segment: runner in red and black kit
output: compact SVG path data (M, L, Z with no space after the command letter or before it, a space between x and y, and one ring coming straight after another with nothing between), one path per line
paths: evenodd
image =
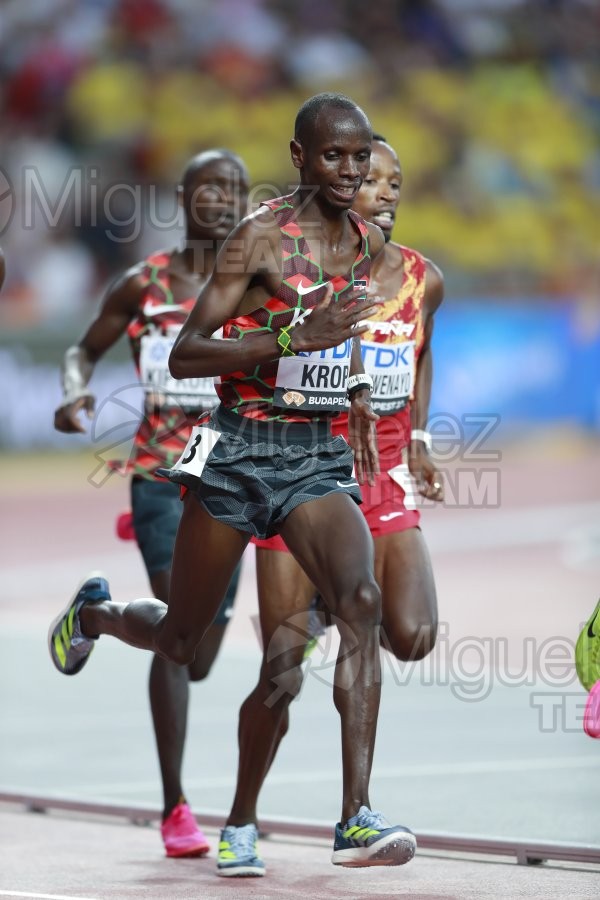
M211 471L200 469L193 440L183 463L169 470L170 479L199 492L203 506L214 516L236 529L242 520L249 519L243 528L261 539L278 531L290 512L299 505L334 492L348 493L360 504L361 494L353 473L353 454L345 438L331 439L331 416L347 406L346 388L355 346L352 336L338 346L309 354L290 354L256 367L219 376L216 387L222 404L205 422L221 436L211 448ZM351 210L347 216L359 243L357 257L344 275L329 275L312 253L295 217L295 199L292 195L262 204L271 211L280 233L283 276L276 295L267 298L259 307L224 324L223 338L239 342L251 335L282 330L285 336L329 297L329 302L341 305L354 296L357 284L366 284L370 269L368 226ZM310 448L310 455L296 452L296 440ZM242 450L240 436L252 436ZM264 446L264 454L259 458L257 443ZM233 477L228 469L232 459L235 465ZM237 483L240 470L246 477Z
M373 267L370 290L388 300L372 317L361 340L364 368L373 378L372 406L380 417L376 424L381 472L373 485L364 485L362 510L375 541L377 579L382 591L382 644L401 660L422 659L434 646L437 624L437 603L429 556L419 524L420 519L409 475L413 476L423 497L437 501L443 500L443 481L429 454L430 437L426 431L432 375L431 348L434 315L443 298L443 281L440 269L416 251L390 241L403 177L396 152L382 139L374 140L369 173L353 206L366 219L379 225L386 236L386 250ZM308 604L314 589L291 555L264 551L288 550L279 535L267 540L252 539L257 545L258 594L299 592ZM332 425L333 433L347 434L348 420L344 413Z
M397 154L381 137L373 141L370 172L357 196L354 207L365 219L380 225L386 237L385 251L372 266L370 291L387 299L371 318L361 340L365 370L373 377L372 408L381 416L376 424L381 471L373 484L362 485L362 509L375 543L375 573L382 592L381 644L401 660L420 660L433 649L437 628L437 601L429 554L419 525L420 517L412 490L412 475L422 496L435 501L443 500L443 481L429 453L430 439L426 429L432 378L431 338L435 313L443 299L443 281L440 269L416 251L390 241L403 178ZM288 605L294 595L300 607L309 605L315 588L289 551L281 535L266 540L252 539L257 546L257 578L259 601L266 604L268 596L279 597ZM344 413L332 423L332 433L347 434L348 420ZM296 644L297 632L290 628L280 636ZM282 720L280 737L286 732L289 722Z
M75 672L85 663L96 636L110 634L134 646L152 649L181 664L188 664L216 612L232 573L252 534L263 536L279 532L340 622L340 652L335 672L334 701L341 718L343 793L340 821L336 826L332 862L343 865L401 865L412 858L417 843L408 828L390 825L370 804L369 787L380 695L379 625L382 599L374 577L372 541L360 509L350 450L342 437L332 437L328 417L339 407L340 371L349 365L351 402L349 425L358 479L372 480L378 467L373 413L357 340L377 303L364 299L365 287L357 272L368 273L367 256L375 257L384 247L383 233L374 225L363 226L348 212L369 169L372 133L368 119L355 103L342 95L324 94L309 99L299 110L290 152L301 183L290 199L290 221L286 225L270 204L243 220L222 247L215 268L171 351L170 371L179 378L221 375L221 393L228 405L221 405L193 431L185 453L168 474L188 486L174 552L169 606L152 599L115 604L102 577L87 581L49 631L53 661L64 629L70 637L65 664ZM302 647L277 653L278 633L297 607L272 598L260 608L265 653L258 684L241 709L239 778L249 786L243 799L236 795L219 847L218 874L225 876L264 875L265 868L257 853L256 798L282 717L301 682ZM292 272L282 246L282 232L292 221L299 231ZM283 677L287 689L275 703L266 704ZM309 263L317 267L328 284L316 286ZM229 339L215 341L211 336L224 325ZM194 602L198 583L202 583L202 603Z
M64 400L55 415L55 428L67 432L84 431L78 416L83 409L92 414L95 400L87 385L97 362L124 332L128 336L136 369L144 392L144 410L129 459L112 467L131 474L131 502L134 531L154 595L167 603L172 555L181 512L178 488L155 473L160 466L171 466L182 454L199 412L213 408L218 402L212 377L176 381L168 371L168 358L174 342L214 264L218 247L247 210L248 174L240 159L227 151L208 151L190 160L183 175L180 196L186 219L186 247L157 253L130 269L109 288L99 313L77 346L67 349L63 368ZM183 668L155 654L150 671L150 698L164 793L162 835L168 857L205 854L209 847L186 802L180 778L187 722L188 682L205 679L216 657L232 610L239 573L237 569L228 587L225 598L192 663Z

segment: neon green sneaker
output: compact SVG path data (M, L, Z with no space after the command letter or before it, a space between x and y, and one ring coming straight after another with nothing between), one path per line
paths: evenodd
M578 678L584 688L589 692L597 681L600 681L600 600L594 611L578 637L575 650L575 662Z
M225 877L260 877L265 875L265 864L259 857L257 848L258 830L255 824L251 823L243 826L227 826L221 831L218 854L217 869L217 875Z
M331 860L333 864L349 867L378 866L396 866L406 864L414 857L417 844L415 836L407 826L391 826L380 812L376 812L363 805L355 816L351 818L344 824L338 823L335 828L334 848Z
M79 672L86 663L93 649L97 637L88 637L82 634L79 619L81 608L87 603L107 602L111 599L107 580L100 572L92 572L83 582L63 612L51 623L48 634L48 646L52 661L59 672L66 675L73 675Z

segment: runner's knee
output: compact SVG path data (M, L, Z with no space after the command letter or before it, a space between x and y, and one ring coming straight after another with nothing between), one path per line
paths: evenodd
M340 619L348 624L353 623L365 627L373 627L381 622L381 594L376 582L365 581L359 584L354 592L341 598L338 603L337 614Z
M190 666L194 662L196 650L198 642L194 639L178 637L172 637L166 638L162 635L159 635L156 646L156 651L159 655L176 664L182 666Z
M402 661L415 661L424 659L432 650L435 644L437 633L437 621L421 622L417 621L386 623L381 628L381 645L388 650L398 659Z
M226 629L227 625L219 622L213 624L206 633L197 647L194 660L188 667L189 680L192 682L197 682L205 679L209 674L219 652Z
M189 682L198 682L206 679L209 674L212 667L212 661L201 659L200 660L196 657L192 663L188 665Z

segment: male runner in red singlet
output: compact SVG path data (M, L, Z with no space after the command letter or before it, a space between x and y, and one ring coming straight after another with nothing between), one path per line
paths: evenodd
M387 299L370 320L361 341L365 369L373 378L372 406L380 417L376 424L381 471L373 485L363 485L363 512L375 543L375 574L382 593L381 644L401 660L418 660L427 655L434 645L437 627L437 600L428 550L419 526L420 516L410 489L409 471L423 496L440 502L443 498L442 478L429 455L430 438L426 431L432 376L431 339L435 312L443 300L443 279L439 268L415 251L390 241L403 177L396 152L378 135L373 140L370 168L352 208L383 229L386 239L385 251L372 266L370 291ZM286 679L278 678L277 703L268 702L274 714L262 717L260 734L254 726L257 700L268 696L269 683L264 665L259 684L241 708L239 736L241 761L235 800L238 809L256 811L258 794L289 723L289 705L298 689L287 691ZM260 608L268 608L270 598L278 598L279 604L296 610L292 623L273 634L266 631L265 653L272 654L275 642L280 653L297 646L302 629L309 637L307 612L315 587L288 550L280 534L268 539L252 538L257 547L257 583ZM270 748L271 756L265 768L252 778L247 775L258 742ZM344 413L331 423L333 433L347 434L348 420Z
M55 428L66 433L85 431L79 420L79 412L93 413L94 397L87 387L96 363L117 340L126 332L145 395L144 414L134 440L133 453L123 469L131 473L131 502L135 535L155 596L167 603L173 546L182 508L178 487L155 475L158 467L174 463L185 447L199 412L215 407L218 401L212 378L178 381L169 376L167 361L172 344L213 267L219 246L247 211L248 174L241 160L227 150L206 151L188 162L178 194L185 213L186 239L184 248L158 252L126 272L108 290L99 313L79 343L66 351L63 368L64 401L55 414ZM187 722L188 682L206 678L216 658L234 601L239 571L235 571L216 619L203 640L192 663L183 667L155 654L150 673L150 699L164 794L162 833L167 856L187 856L204 854L210 849L186 802L180 778Z
M362 336L362 352L365 368L375 381L371 404L380 417L376 424L381 472L374 485L364 485L362 510L375 540L375 573L382 592L381 644L401 660L418 660L429 654L434 644L437 630L437 602L429 555L419 524L421 518L412 495L409 473L414 477L420 493L429 500L443 500L443 480L429 455L430 435L426 432L432 377L431 339L435 313L443 299L443 279L439 268L416 251L390 241L400 194L402 174L397 154L381 137L374 137L370 171L352 207L366 219L380 226L386 237L385 251L372 268L370 291L387 299L369 323L369 331ZM315 589L293 557L287 550L280 535L266 540L252 539L257 545L257 579L259 596L295 593L306 609ZM346 434L348 425L347 415L340 415L332 424L333 433ZM290 630L287 637L294 641L294 633ZM284 719L279 734L287 728Z
M181 332L171 354L171 372L180 378L220 374L220 406L194 429L185 453L169 472L170 478L188 487L175 546L168 608L155 599L118 603L112 602L105 578L89 578L49 630L50 651L55 664L59 647L71 672L86 662L95 637L108 633L135 646L151 649L181 664L188 664L217 610L232 573L252 534L261 538L280 532L340 623L340 653L335 672L334 701L341 718L343 789L340 822L336 825L332 862L343 865L400 865L413 858L416 842L409 828L391 825L370 807L369 786L380 698L379 628L382 601L373 573L373 541L356 503L361 497L353 471L353 452L343 438L331 436L330 415L343 407L346 387L350 395L349 429L358 478L372 480L377 467L374 421L357 339L378 304L364 297L371 259L383 250L383 233L349 211L368 169L373 131L363 111L343 95L321 94L305 102L297 116L290 154L301 178L295 193L262 206L238 226L223 246L213 272ZM217 873L225 876L264 875L264 865L258 856L256 816L233 808L221 838ZM303 647L274 657L266 664L272 688L282 673L300 683ZM264 633L272 633L294 613L272 597L261 610ZM254 779L268 763L270 747L257 746L247 776ZM271 710L257 702L257 730ZM226 341L210 338L223 325ZM195 601L199 581L202 585L202 603Z

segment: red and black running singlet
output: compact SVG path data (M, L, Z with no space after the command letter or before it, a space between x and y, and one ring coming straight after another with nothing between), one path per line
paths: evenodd
M302 353L257 366L250 371L239 371L216 378L216 390L223 406L236 413L255 419L303 422L338 414L345 406L345 386L349 371L352 343L350 339L337 348L309 353ZM284 326L301 323L314 306L323 299L328 283L332 283L335 303L354 287L356 282L368 284L370 265L368 228L364 220L353 211L349 211L350 220L360 235L361 243L357 256L349 271L343 276L329 276L314 258L298 224L294 218L295 210L291 195L264 202L273 212L281 232L283 267L282 283L276 294L251 313L231 320L225 324L223 334L225 338L242 340L246 334L275 331Z
M127 330L135 366L144 392L144 407L143 416L135 436L130 458L118 468L139 476L152 478L157 467L170 467L181 456L199 412L212 408L218 403L213 378L173 379L169 372L168 358L175 339L195 303L195 296L175 302L170 286L169 268L171 252L159 252L147 258L141 273L143 284L137 316L130 323Z

